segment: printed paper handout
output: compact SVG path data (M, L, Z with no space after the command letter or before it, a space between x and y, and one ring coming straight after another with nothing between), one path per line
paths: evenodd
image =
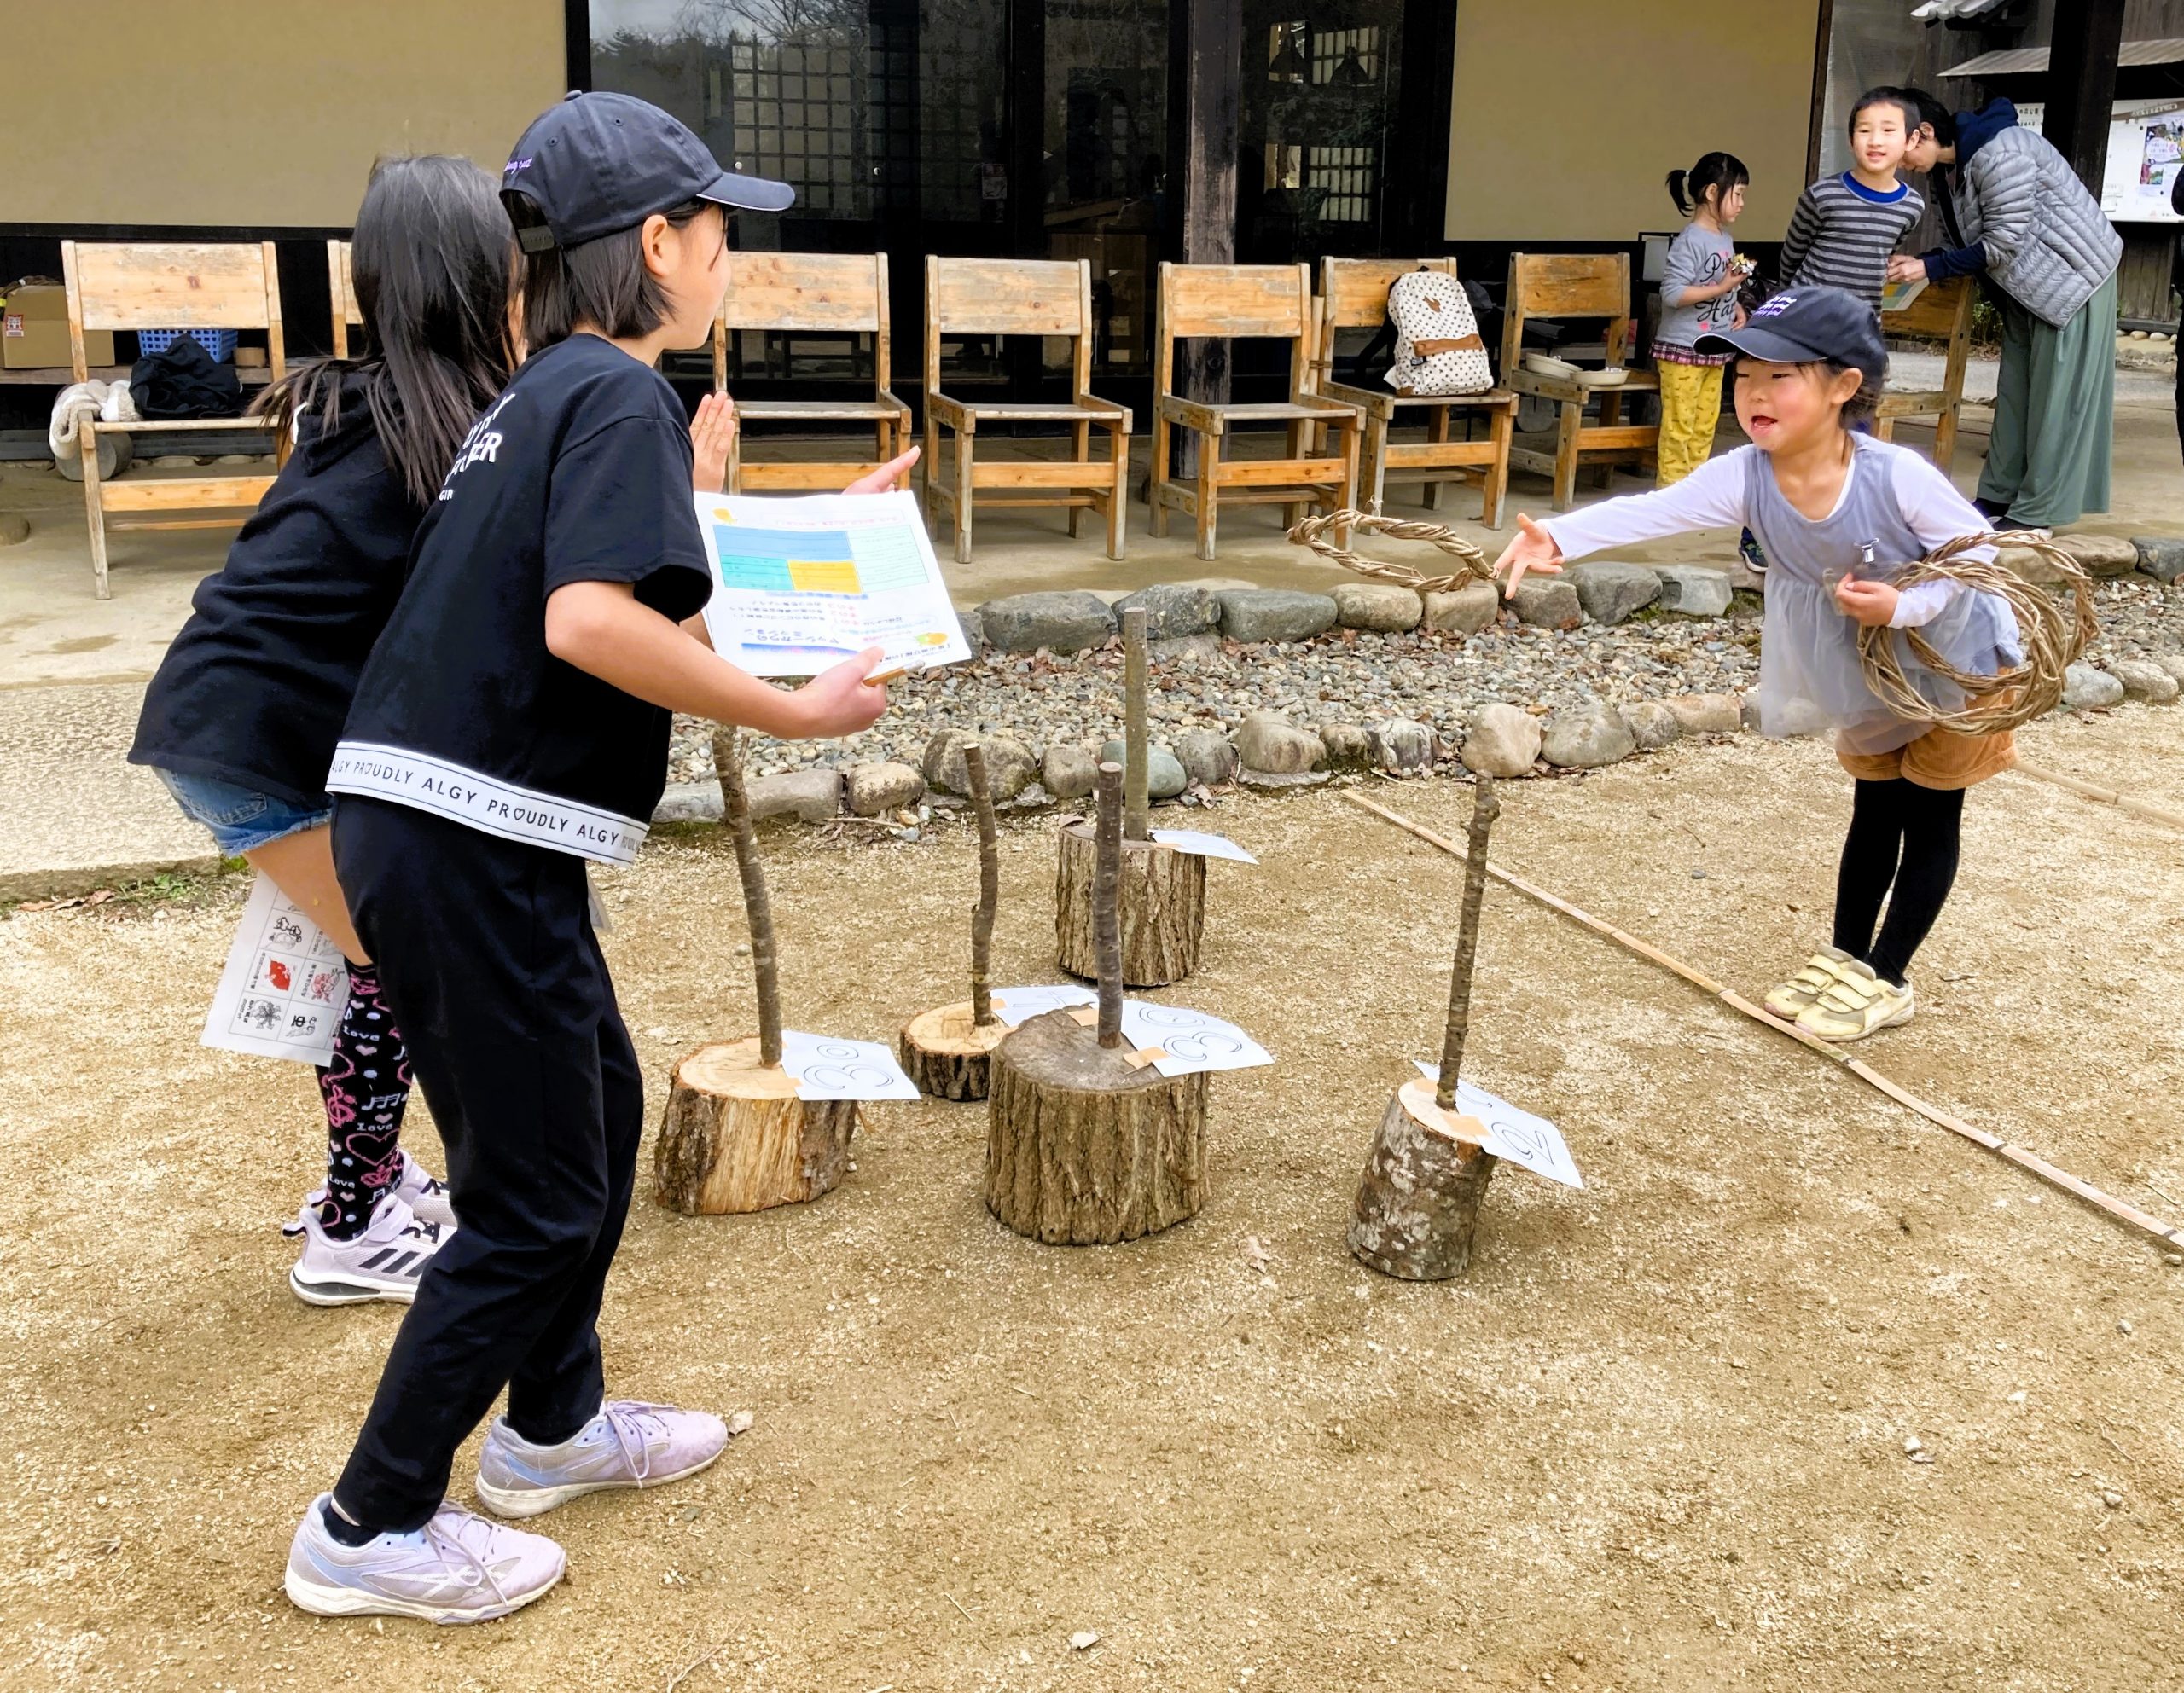
M893 490L875 496L777 496L696 495L694 505L708 554L714 588L703 615L715 651L753 675L769 677L808 677L873 645L884 649L880 668L926 668L971 657L913 494Z
M839 1100L917 1099L920 1093L886 1045L786 1029L782 1030L782 1067L797 1082L797 1097L809 1100Z
M1477 1118L1485 1125L1488 1133L1481 1144L1485 1151L1566 1186L1583 1187L1583 1182L1563 1139L1554 1125L1516 1107L1496 1095L1459 1077L1456 1092L1456 1108L1460 1112ZM1438 1083L1439 1067L1424 1061L1413 1061L1428 1083Z
M1252 864L1259 862L1252 855L1226 837L1205 832L1176 829L1154 829L1150 832L1153 840L1185 853Z
M1013 1029L1029 1018L1058 1009L1096 1004L1097 994L1091 989L1072 985L1043 985L993 989L991 998L995 1015Z
M1929 282L1926 277L1920 276L1904 281L1891 281L1884 283L1879 308L1883 313L1899 311L1908 308L1924 293Z
M256 877L200 1037L205 1046L323 1065L331 1058L336 1028L348 998L347 964L338 947L262 872Z
M1153 1068L1164 1076L1172 1077L1199 1071L1223 1070L1272 1064L1274 1057L1237 1026L1205 1013L1187 1008L1126 999L1123 1010L1121 1032L1136 1050L1159 1048L1165 1056L1153 1061Z

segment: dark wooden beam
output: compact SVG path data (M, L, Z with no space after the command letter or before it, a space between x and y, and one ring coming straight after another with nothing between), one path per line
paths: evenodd
M1045 221L1046 0L1007 0L1007 122L1004 145L1008 189L1007 216L1008 252L1022 259L1048 257ZM1008 351L1012 398L1030 403L1039 398L1044 372L1039 338L1021 336L1010 339Z
M2053 31L2043 136L2070 161L2076 173L2097 198L2101 192L2125 7L2124 0L2068 0L2057 7Z
M1402 26L1402 53L1391 156L1381 176L1388 195L1388 252L1400 256L1430 256L1445 246L1449 136L1452 107L1457 0L1404 0Z
M1812 82L1812 105L1809 127L1805 182L1811 183L1819 180L1825 139L1826 107L1829 90L1830 54L1834 0L1818 0Z
M592 89L590 13L590 0L564 0L566 88L588 91Z
M1181 264L1229 264L1235 259L1238 154L1243 43L1242 0L1172 0L1170 7L1169 166L1166 192L1168 257ZM1184 343L1177 352L1176 380L1178 391L1202 402L1225 403L1230 396L1228 345L1199 340ZM1194 471L1188 433L1184 440L1183 470Z

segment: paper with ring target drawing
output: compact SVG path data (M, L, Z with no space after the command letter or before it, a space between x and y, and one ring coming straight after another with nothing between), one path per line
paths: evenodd
M1554 1126L1515 1106L1474 1084L1459 1078L1456 1087L1456 1110L1479 1121L1487 1131L1478 1143L1485 1151L1565 1185L1582 1188L1583 1180L1564 1139ZM1438 1067L1420 1059L1413 1063L1428 1083L1437 1083L1440 1074Z
M914 496L905 490L874 495L787 496L697 494L694 501L714 587L704 614L712 646L723 658L761 677L809 677L874 645L884 651L878 670L923 669L971 658Z

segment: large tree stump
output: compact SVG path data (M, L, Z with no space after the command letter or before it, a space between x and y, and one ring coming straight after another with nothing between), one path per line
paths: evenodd
M1121 980L1128 987L1163 986L1182 979L1196 970L1205 925L1206 860L1153 841L1124 840L1119 896L1122 952ZM1077 819L1060 830L1055 899L1058 960L1062 969L1082 978L1097 978L1092 893L1097 867L1092 821Z
M1470 1261L1478 1209L1497 1160L1475 1141L1460 1138L1447 1114L1434 1105L1432 1090L1409 1081L1391 1099L1374 1135L1358 1192L1348 1240L1352 1253L1368 1266L1391 1276L1414 1280L1447 1279L1464 1273Z
M1127 1046L1101 1047L1095 1030L1065 1009L1027 1019L994 1052L991 1067L985 1197L993 1215L1020 1234L1047 1244L1114 1244L1154 1232L1197 1214L1205 1200L1205 1132L1210 1090L1204 1071L1169 1080L1148 1064L1136 1069L1126 1058Z
M688 1215L746 1213L816 1198L838 1185L846 1166L857 1117L856 1101L799 1099L793 1078L778 1066L763 1064L757 1037L704 1046L678 1064L656 1145L655 1182L659 1202Z
M1008 1025L996 1019L982 1026L976 1023L973 1002L967 1001L922 1012L903 1027L898 1041L898 1055L905 1073L925 1095L953 1101L976 1101L988 1098L990 1053L1010 1032Z

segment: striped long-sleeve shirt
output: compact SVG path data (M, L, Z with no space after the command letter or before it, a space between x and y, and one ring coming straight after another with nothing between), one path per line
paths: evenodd
M1886 193L1869 189L1846 173L1811 184L1798 199L1781 252L1780 273L1786 285L1823 285L1841 287L1859 296L1878 310L1890 257L1902 237L1924 215L1923 199L1905 183Z

